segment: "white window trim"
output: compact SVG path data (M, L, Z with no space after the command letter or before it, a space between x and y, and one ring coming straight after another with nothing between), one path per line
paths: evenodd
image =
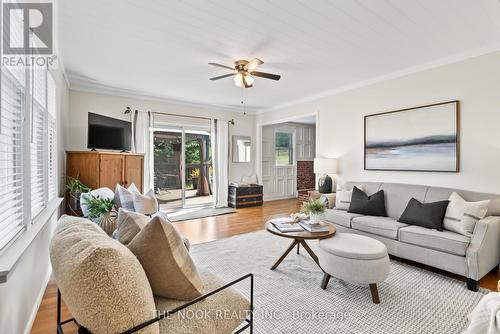
M51 200L34 221L34 224L28 224L25 230L21 233L6 246L0 257L0 283L5 283L24 253L29 247L33 241L37 236L51 220L51 217L59 211L63 198L56 198Z

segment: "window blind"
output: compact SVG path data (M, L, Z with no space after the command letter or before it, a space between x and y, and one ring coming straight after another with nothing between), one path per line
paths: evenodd
M23 137L22 124L25 107L25 92L24 80L20 81L15 74L6 69L2 69L1 74L0 135L0 250L4 248L16 235L22 231L24 227L23 220L23 162L22 155Z
M34 219L43 209L46 205L47 199L46 195L47 191L46 184L46 165L44 159L47 128L46 92L46 70L39 68L32 68L32 108L31 131L31 218Z
M56 140L57 136L56 129L56 86L55 82L53 78L50 74L47 77L47 101L48 123L48 199L50 200L57 197L57 184L56 159L57 155L56 146Z

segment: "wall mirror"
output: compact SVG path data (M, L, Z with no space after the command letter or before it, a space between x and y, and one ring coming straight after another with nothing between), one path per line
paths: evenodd
M251 162L251 136L242 136L232 135L232 161L236 163L247 162Z

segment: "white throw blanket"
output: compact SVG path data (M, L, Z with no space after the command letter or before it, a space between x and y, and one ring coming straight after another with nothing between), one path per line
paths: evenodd
M500 334L500 292L493 292L484 296L468 317L469 319L469 324L468 328L463 334Z

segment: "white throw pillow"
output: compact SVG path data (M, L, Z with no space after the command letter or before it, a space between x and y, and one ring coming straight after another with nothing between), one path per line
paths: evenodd
M342 189L341 187L337 187L335 203L335 209L348 211L351 201L353 190ZM359 190L365 191L365 189L364 185L359 185L361 186L357 186Z
M145 215L150 215L156 213L158 210L158 203L153 190L149 190L146 194L143 195L138 192L133 192L133 205L135 209L135 212L144 214Z
M128 188L128 189L118 184L116 186L114 200L115 198L115 204L117 208L123 207L124 208L131 211L135 211L134 206L134 201L133 194L136 193L140 193L134 183L132 183Z
M461 196L454 191L450 196L448 205L443 223L444 229L468 236L471 236L474 230L476 222L485 217L491 200L487 200L475 202L466 202Z

